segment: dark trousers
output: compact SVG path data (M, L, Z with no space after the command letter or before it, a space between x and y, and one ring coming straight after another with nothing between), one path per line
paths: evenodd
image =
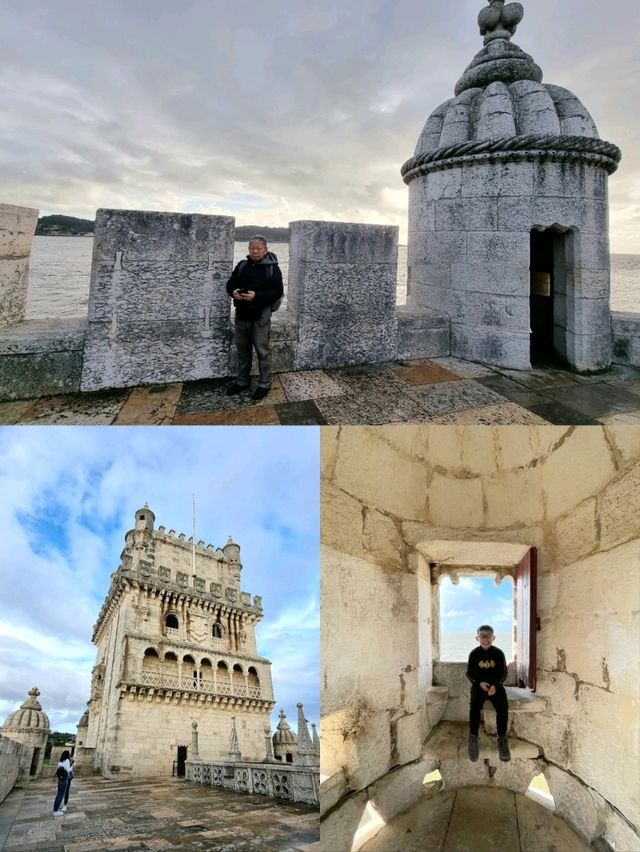
M68 804L70 788L72 778L70 775L67 780L67 785L64 797L64 804L66 805Z
M62 804L65 793L67 789L67 778L57 781L57 793L55 799L53 808L54 812L58 812Z
M238 368L236 381L238 385L249 386L251 382L252 350L255 348L259 364L259 387L269 388L272 380L272 360L270 344L271 316L262 319L251 321L235 320L235 339L238 356Z
M485 700L491 701L496 711L497 721L497 730L498 736L503 736L507 733L508 715L508 703L505 688L500 685L496 687L496 692L493 696L489 696L486 692L481 689L479 685L472 684L470 695L469 724L471 734L477 736L479 728L481 710Z

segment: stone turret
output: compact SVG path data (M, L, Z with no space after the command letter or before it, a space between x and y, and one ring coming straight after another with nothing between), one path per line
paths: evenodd
M155 518L154 514L145 501L144 507L135 513L135 530L148 530L153 531L154 527Z
M40 691L34 686L28 693L27 699L22 703L19 709L9 714L0 728L0 735L20 743L24 746L20 767L20 778L39 777L41 773L45 749L50 730L49 725L49 719L38 700Z
M409 186L408 307L447 314L451 322L451 355L514 369L528 369L537 360L557 359L582 372L607 368L611 359L607 178L617 167L621 154L617 146L601 140L592 117L575 94L558 86L542 83L542 71L533 58L510 40L524 15L523 4L492 0L477 17L484 44L455 86L455 96L435 109L425 124L413 156L401 167L404 180Z
M294 762L298 751L297 737L291 729L287 721L284 709L281 709L279 713L279 721L276 732L273 735L273 750L276 759L281 761L290 763Z

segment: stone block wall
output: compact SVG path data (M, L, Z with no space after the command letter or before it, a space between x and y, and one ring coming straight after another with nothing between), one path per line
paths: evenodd
M557 352L578 370L600 370L610 363L609 269L606 171L584 163L563 163L538 160L500 163L478 162L438 171L412 181L409 188L408 305L414 308L430 308L447 313L451 319L451 354L458 357L515 369L527 369L530 365L530 230L551 228L568 235L561 265L565 273L557 276L554 307L554 341Z
M394 227L326 222L298 221L290 223L290 256L288 298L289 312L298 324L298 338L297 365L299 369L391 360L396 357L397 345L396 293L398 229Z
M23 321L25 314L29 274L29 264L32 241L38 218L38 210L7 204L0 204L0 328Z
M3 801L15 785L19 777L21 764L24 760L24 751L26 750L31 753L32 749L26 747L19 743L4 736L0 736L0 803ZM28 756L30 761L30 754Z
M229 217L113 210L97 210L89 301L89 320L80 389L87 390L207 378L227 375L229 352L229 301L224 286L231 272L233 256L233 219Z

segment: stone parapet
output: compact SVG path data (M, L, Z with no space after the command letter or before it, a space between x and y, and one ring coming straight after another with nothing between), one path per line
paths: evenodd
M0 803L3 801L15 785L19 777L21 764L24 762L24 751L28 749L29 753L34 750L0 734Z
M634 313L612 312L613 360L616 363L640 366L640 314Z
M78 392L80 388L84 342L87 324L85 320L29 320L4 328L0 334L0 401Z
M0 328L24 320L29 276L29 263L32 241L36 226L39 210L7 204L0 204Z
M186 762L186 776L189 781L235 791L278 798L319 807L320 774L318 769L277 763L258 763L238 761L219 761L213 762L193 760Z
M227 376L229 361L229 300L224 286L231 272L233 256L233 219L229 217L114 210L97 210L89 301L89 324L84 355L81 390L89 390Z
M288 306L291 317L298 323L297 369L305 369L324 366L341 366L395 359L397 350L396 284L398 229L394 227L330 222L300 221L291 223Z

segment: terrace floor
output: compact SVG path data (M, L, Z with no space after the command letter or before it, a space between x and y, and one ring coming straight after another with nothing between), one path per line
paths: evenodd
M98 777L78 777L73 780L67 813L61 817L51 816L56 785L53 779L32 782L26 789L14 789L0 805L0 848L12 852L93 852L100 850L215 850L222 852L320 852L318 809L260 796L239 794L174 778L130 779L106 779Z
M506 370L448 357L416 361L399 361L342 368L278 373L267 397L256 404L247 393L231 397L225 396L226 378L81 394L65 395L0 403L0 424L191 425L379 425L396 422L479 425L543 424L572 425L615 424L640 425L640 368L618 364L598 375L580 375L549 365L525 371Z

